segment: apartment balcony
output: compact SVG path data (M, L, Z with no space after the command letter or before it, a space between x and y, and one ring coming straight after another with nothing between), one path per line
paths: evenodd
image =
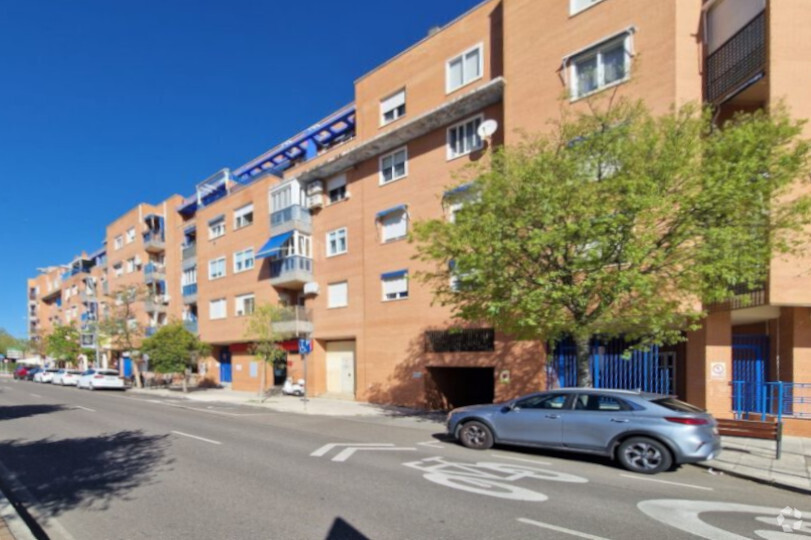
M89 303L98 302L98 297L95 291L91 290L82 290L79 294L80 299L82 303Z
M196 244L190 244L182 248L182 270L187 270L195 266L196 266Z
M164 265L157 264L153 263L148 263L144 268L144 272L145 282L148 283L165 280L166 274Z
M165 297L161 295L150 297L144 300L144 307L146 312L153 313L165 313L167 310L167 302Z
M37 292L34 290L30 290L29 293L29 300L34 301L37 299Z
M183 323L185 329L191 333L195 334L199 334L199 326L197 320L184 320Z
M102 294L106 296L107 295L109 295L109 282L105 281L103 282L102 283Z
M184 285L182 288L182 296L184 304L193 304L197 303L198 287L196 283L194 284Z
M165 234L161 231L155 232L154 230L143 234L144 247L147 252L158 253L165 250Z
M312 271L313 263L312 259L301 256L290 256L270 261L270 285L294 289L299 289L303 288L304 284L313 280L313 275Z
M283 309L279 320L273 323L273 327L274 331L285 336L302 336L311 334L313 330L311 311L299 306L291 306Z
M61 297L61 288L56 288L52 290L45 293L41 295L41 299L46 302L49 302L57 299Z
M311 234L312 230L312 218L309 211L304 207L300 205L293 205L281 210L271 213L270 218L271 235L273 236L293 230L297 230L304 233Z
M707 306L710 313L725 311L730 311L731 322L736 325L762 322L778 318L780 314L780 306L770 305L768 284L765 283L753 286L740 285L732 288L731 295L727 301Z
M706 57L705 64L705 100L709 103L717 105L741 92L764 77L767 59L766 50L766 17L764 9ZM712 20L708 23L712 25Z

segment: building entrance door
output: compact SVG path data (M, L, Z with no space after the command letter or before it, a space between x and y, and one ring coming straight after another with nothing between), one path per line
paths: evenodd
M327 392L331 394L337 394L354 399L355 395L355 341L338 341L334 342L327 342L326 347L327 387Z

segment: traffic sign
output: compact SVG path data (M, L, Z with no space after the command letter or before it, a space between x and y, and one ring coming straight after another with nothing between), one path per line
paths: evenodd
M307 339L299 339L299 354L310 354L312 351L312 344L311 340Z

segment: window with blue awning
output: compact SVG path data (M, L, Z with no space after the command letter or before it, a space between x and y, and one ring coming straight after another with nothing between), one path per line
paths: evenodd
M254 258L264 258L278 255L284 245L293 235L293 230L270 238L257 252Z
M389 272L381 274L381 279L386 280L391 279L395 279L403 277L407 275L408 271L407 269L400 270Z
M376 220L380 220L386 216L396 212L405 212L407 208L407 205L403 204L397 206L386 209L381 211L376 214Z

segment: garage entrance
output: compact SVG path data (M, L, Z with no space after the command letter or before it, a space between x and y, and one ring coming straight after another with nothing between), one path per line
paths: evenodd
M475 404L490 403L494 402L494 389L495 381L494 368L490 367L481 368L477 367L427 367L429 378L427 390L429 406L436 409L448 409Z

